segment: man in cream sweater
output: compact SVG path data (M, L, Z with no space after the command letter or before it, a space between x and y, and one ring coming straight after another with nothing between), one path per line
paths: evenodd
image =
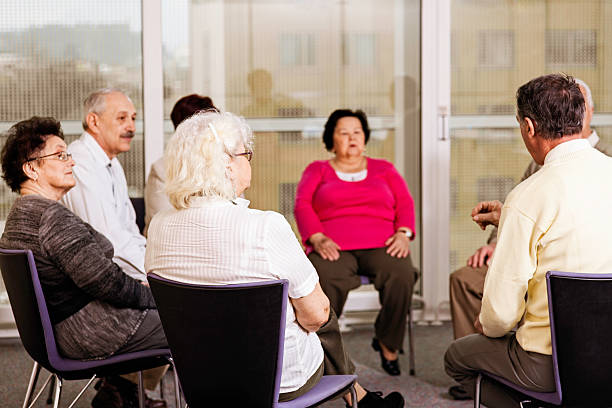
M536 78L520 87L517 93L517 117L525 146L537 164L542 165L540 170L513 189L503 205L499 202L481 202L472 212L474 221L482 226L499 224L497 248L486 277L481 312L475 323L478 333L458 339L451 344L445 355L446 372L472 394L478 370L484 370L536 391L551 392L555 389L552 364L545 275L550 270L596 273L605 273L612 270L612 253L607 249L607 239L612 228L612 210L612 185L608 180L612 170L612 159L593 148L581 135L585 104L579 87L572 77L555 74ZM493 407L519 406L514 396L491 384L486 384L482 396L485 405Z

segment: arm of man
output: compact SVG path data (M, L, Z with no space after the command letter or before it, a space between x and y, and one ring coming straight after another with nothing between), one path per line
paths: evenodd
M164 191L165 186L164 167L163 160L157 160L152 166L144 188L145 210L145 237L152 217L157 213L164 210L172 208L168 197Z
M501 218L499 232L499 237L492 263L487 273L479 318L484 334L490 337L501 337L510 331L521 319L525 310L525 297L528 287L528 283L535 273L537 265L537 247L540 237L544 234L535 225L533 220L514 208L505 206Z
M115 252L115 257L123 260L132 265L144 274L144 257L146 240L139 232L135 222L135 214L133 208L125 209L134 213L134 219L130 226L122 222L111 199L113 193L110 186L107 191L105 187L111 184L103 179L107 174L96 174L96 170L76 165L74 175L77 183L68 193L63 196L61 202L74 213L111 241Z

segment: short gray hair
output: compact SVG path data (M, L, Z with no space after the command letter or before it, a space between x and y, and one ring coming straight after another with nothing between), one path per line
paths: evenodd
M84 106L84 113L82 123L83 129L86 130L88 129L87 120L87 114L92 113L100 114L104 112L106 108L105 104L106 96L112 93L120 93L124 95L131 101L131 99L126 95L124 91L118 88L109 87L99 89L91 93L85 100L83 104Z
M579 84L578 85L584 89L585 97L587 98L585 98L588 104L591 109L594 109L594 104L593 100L592 93L588 85L582 80L578 78L574 78L575 82Z
M253 144L253 135L252 131L243 118L228 112L223 113L212 111L205 111L194 115L180 123L167 145L164 156L164 160L166 168L166 177L165 190L173 207L177 209L190 207L193 197L202 197L226 199L231 200L236 198L236 192L229 173L228 166L233 155L243 153L237 151L241 143L248 150L252 150Z

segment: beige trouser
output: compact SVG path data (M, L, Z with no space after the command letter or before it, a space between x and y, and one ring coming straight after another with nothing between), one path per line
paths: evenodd
M476 332L474 325L475 319L480 313L485 277L488 269L487 265L477 268L466 266L457 270L450 275L450 304L454 336L455 340Z
M480 334L469 335L456 340L450 345L444 357L445 369L448 375L460 383L472 397L475 391L475 381L479 371L484 371L506 379L524 388L539 392L553 392L555 388L553 369L552 356L533 352L525 351L516 340L514 333L510 333L503 337L497 338L490 338ZM491 408L518 407L520 401L524 399L521 395L495 382L486 381L482 383L481 396L483 404Z

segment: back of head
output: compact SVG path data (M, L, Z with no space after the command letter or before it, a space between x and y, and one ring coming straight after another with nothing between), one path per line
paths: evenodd
M191 95L185 96L179 99L174 106L171 112L170 116L175 129L176 129L178 125L186 119L198 112L208 110L219 111L214 105L210 97L192 94Z
M536 134L547 139L554 139L581 133L585 107L584 98L576 81L570 76L563 74L550 74L533 79L520 87L517 92L517 112L520 120L526 117L530 118L533 122Z
M51 117L35 117L18 122L9 129L7 133L7 138L0 154L3 174L4 179L13 192L18 192L22 183L28 179L23 170L23 164L30 159L36 156L38 152L44 149L45 144L49 136L57 136L64 140L63 133L59 121Z
M180 123L167 145L164 157L166 165L166 185L165 190L172 205L178 209L189 207L193 198L198 197L204 197L230 200L236 198L235 188L229 174L228 167L232 155L237 154L241 144L247 149L252 151L253 141L253 135L251 129L242 118L228 112L222 113L215 111L204 111L196 114Z

